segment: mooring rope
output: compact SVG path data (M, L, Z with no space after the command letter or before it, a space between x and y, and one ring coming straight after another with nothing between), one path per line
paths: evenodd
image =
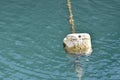
M69 13L69 22L71 26L71 32L74 33L75 33L75 26L73 17L71 4L70 0L67 0L67 4Z

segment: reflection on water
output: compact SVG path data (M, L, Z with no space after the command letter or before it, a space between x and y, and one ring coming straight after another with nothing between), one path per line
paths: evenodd
M74 67L75 69L75 71L77 75L79 80L83 80L82 79L83 72L82 65L80 62L79 58L77 57L75 61Z
M90 60L88 59L90 59L90 55L88 56L84 56L72 55L68 55L66 56L71 59L70 60L71 65L72 65L74 66L70 67L74 69L73 72L74 74L75 72L75 78L76 76L77 80L83 80L84 74L86 70L85 65L86 64L88 64ZM69 63L69 62L68 61L68 63ZM68 66L69 66L69 65L68 64ZM71 70L72 70L73 69L71 69Z
M82 80L82 71L83 73L82 68L80 65L75 65L75 71L77 72L78 80Z

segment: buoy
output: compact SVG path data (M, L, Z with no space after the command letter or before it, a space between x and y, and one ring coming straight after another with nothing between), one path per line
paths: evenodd
M65 51L71 54L78 55L90 55L92 51L91 40L91 38L89 34L87 33L71 33L73 34L69 34L64 38L63 42Z
M69 13L69 23L71 26L71 31L72 33L67 35L64 39L63 42L65 51L71 54L78 55L88 55L92 53L91 38L89 34L87 33L75 33L75 26L72 12L72 8L70 0L67 0L67 5Z

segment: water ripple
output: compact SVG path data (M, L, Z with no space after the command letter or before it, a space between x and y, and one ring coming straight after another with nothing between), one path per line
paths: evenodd
M0 63L1 67L0 68L0 80L10 80L8 79L16 80L78 80L74 65L75 56L67 56L63 49L62 42L64 37L70 32L70 28L68 22L67 24L67 19L68 15L66 11L66 2L62 0L58 2L58 0L49 1L45 0L41 1L37 0L33 1L34 0L20 0L22 1L14 0L5 0L0 2L1 5L0 10ZM119 49L120 45L119 28L119 19L120 15L119 6L119 1L115 0L108 1L102 0L85 0L81 1L77 0L76 1L72 1L73 9L77 32L87 32L91 34L94 53L89 57L89 61L85 61L85 57L80 57L81 64L83 71L83 77L82 75L83 80L97 80L98 78L101 80L107 80L109 79L114 80L119 78L120 71L119 67L120 65L119 54L120 50Z

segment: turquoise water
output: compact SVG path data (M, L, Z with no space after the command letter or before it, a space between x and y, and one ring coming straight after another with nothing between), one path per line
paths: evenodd
M86 32L91 34L92 40L93 49L94 51L91 56L87 57L81 57L79 65L74 64L75 56L71 56L64 52L62 43L65 36L71 32L70 27L68 21L68 11L66 5L66 0L0 0L0 80L78 80L78 75L80 75L81 80L120 80L120 42L120 4L120 0L71 0L72 6L76 27L76 32Z

